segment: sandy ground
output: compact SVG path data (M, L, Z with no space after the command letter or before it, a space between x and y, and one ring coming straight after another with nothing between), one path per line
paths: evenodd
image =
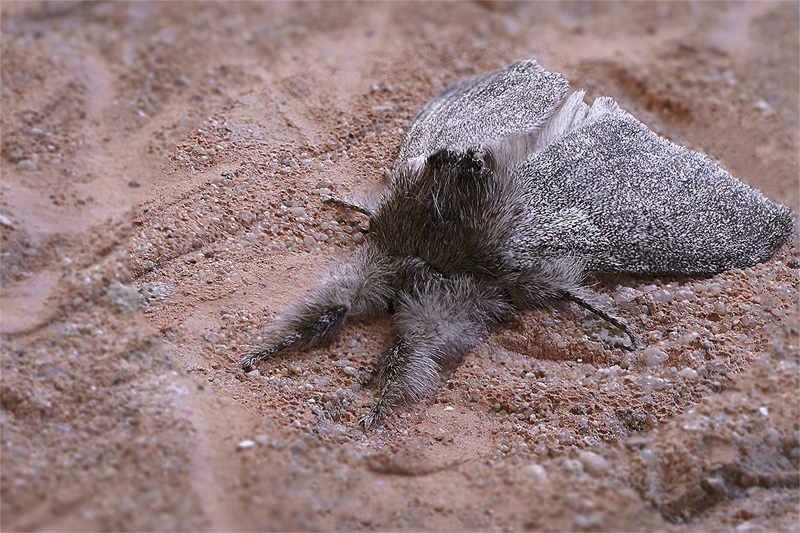
M798 213L800 61L798 3L486 3L2 3L2 184L0 212L2 304L1 519L2 530L551 530L798 531L800 438L797 247L785 246L767 263L709 278L603 277L597 284L649 346L635 355L620 348L614 331L576 307L522 313L509 320L442 378L440 391L424 403L398 408L378 429L365 433L357 423L376 399L371 377L392 329L389 318L349 323L331 346L262 363L248 375L231 364L284 304L311 287L319 272L363 242L363 216L320 202L325 188L341 197L378 188L406 127L423 103L451 81L530 57L587 91L587 101L608 94L661 135L714 157L733 174Z

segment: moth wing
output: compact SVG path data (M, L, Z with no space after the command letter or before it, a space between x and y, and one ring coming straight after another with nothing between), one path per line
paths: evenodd
M401 144L394 165L394 170L398 171L408 165L411 159L424 158L442 149L461 150L471 147L484 146L494 141L512 136L525 136L540 129L563 101L569 89L569 84L560 74L548 72L533 60L523 60L501 69L455 82L426 104L414 119ZM528 150L523 147L522 154Z
M772 203L759 192L733 177L704 155L676 145L657 135L628 113L620 109L611 98L598 98L580 124L539 151L531 153L514 171L523 183L528 208L525 224L515 239L515 256L520 257L576 256L584 258L588 270L659 274L671 273L682 274L716 273L734 268L742 268L767 260L793 232L793 218L790 209Z

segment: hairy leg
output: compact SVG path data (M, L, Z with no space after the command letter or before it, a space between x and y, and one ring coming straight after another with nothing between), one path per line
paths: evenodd
M381 253L366 244L357 250L351 261L337 266L310 292L287 307L275 320L268 330L269 340L266 344L249 349L237 363L241 366L247 368L293 345L305 348L315 347L329 342L344 323L348 316L364 316L385 311L392 295L390 284L392 276L391 264Z
M393 405L421 400L434 389L442 364L449 361L459 361L480 339L488 331L489 327L513 311L512 305L497 288L487 285L468 277L459 277L454 279L431 279L399 299L396 312L394 316L399 340L382 361L379 371L379 397L370 414L361 421L367 429L386 414Z

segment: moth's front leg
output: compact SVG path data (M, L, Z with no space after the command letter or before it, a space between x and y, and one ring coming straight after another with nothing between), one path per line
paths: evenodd
M238 362L239 366L247 368L291 346L310 348L328 343L343 325L348 316L365 316L385 311L392 295L392 289L389 282L393 274L390 261L379 251L367 244L357 250L349 263L343 263L332 269L318 285L305 296L295 301L280 314L271 325L267 334L269 340L266 344L250 348Z
M425 282L400 298L394 316L399 340L382 361L379 371L379 398L369 414L361 421L367 429L384 416L393 405L421 400L434 390L443 362L458 361L475 346L491 325L497 323L514 309L499 289L466 276L452 279L435 279Z

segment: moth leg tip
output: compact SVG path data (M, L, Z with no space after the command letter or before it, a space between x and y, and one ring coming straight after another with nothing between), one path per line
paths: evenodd
M370 427L374 424L374 418L371 414L364 417L359 421L359 425L362 426L365 432L369 431Z
M384 414L384 410L383 406L379 403L372 408L369 414L360 420L359 423L364 429L366 431L375 426L378 421L382 418Z

